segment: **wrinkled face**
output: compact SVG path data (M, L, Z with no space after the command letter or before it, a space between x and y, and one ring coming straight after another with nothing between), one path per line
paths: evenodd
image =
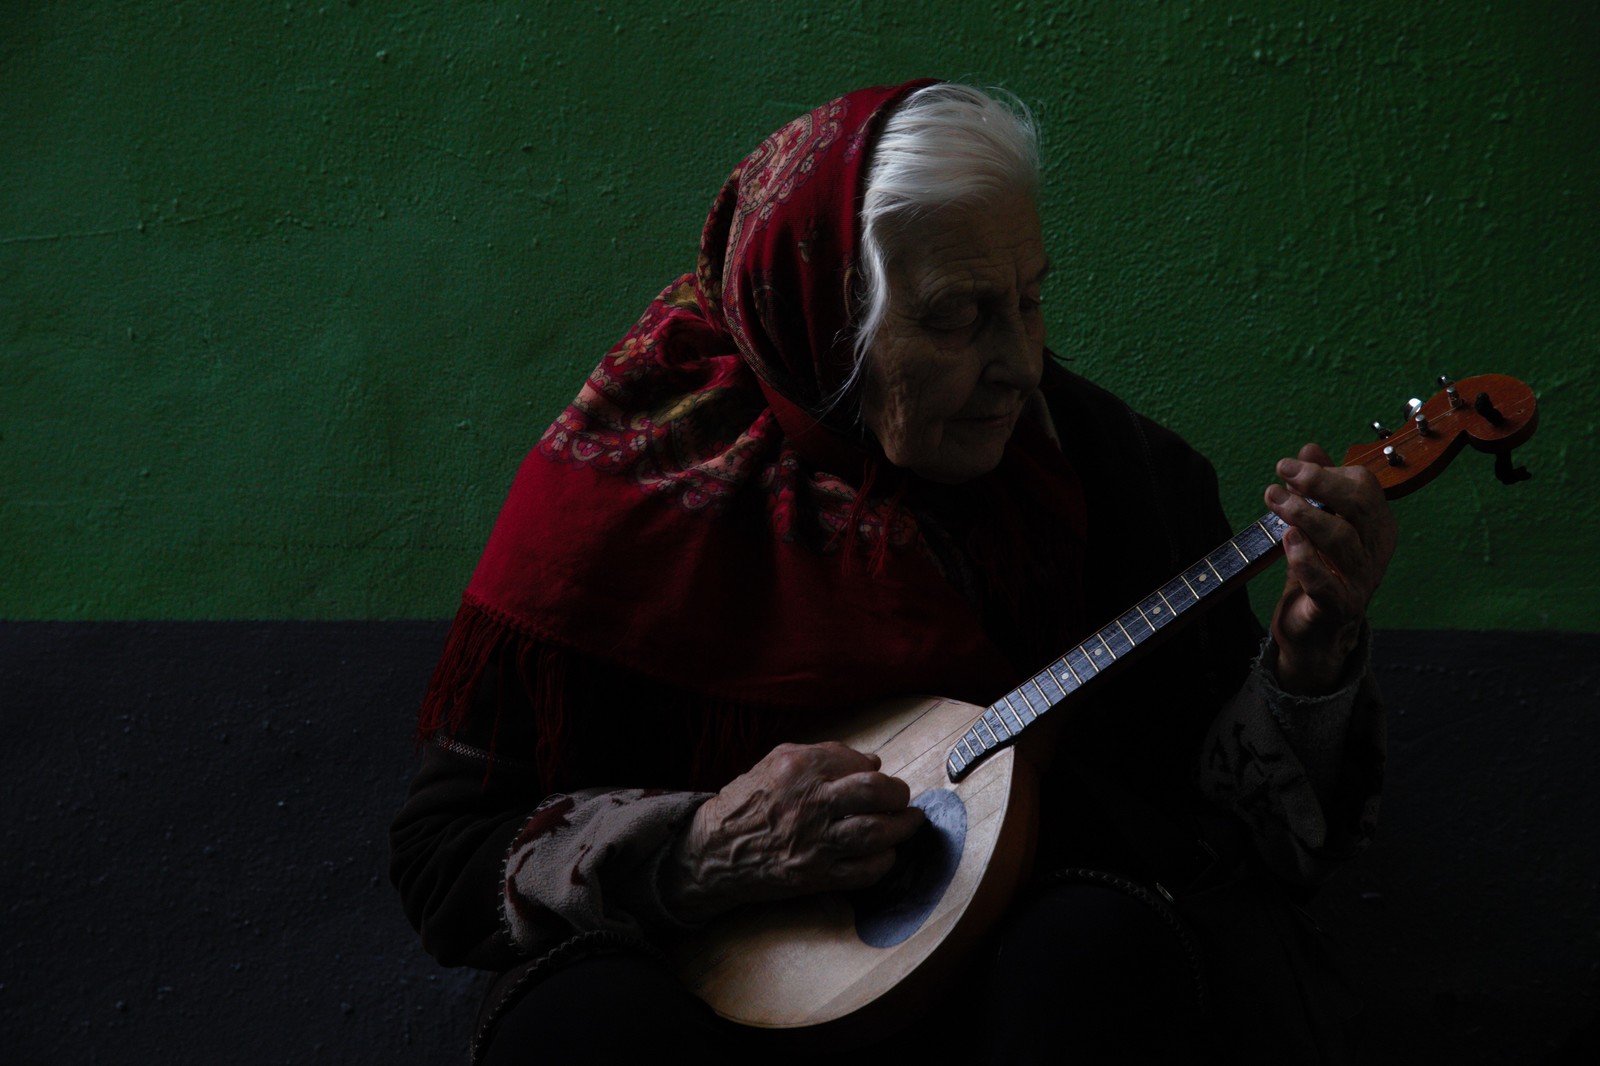
M889 302L884 321L867 359L862 396L863 418L891 462L936 482L958 483L994 470L1042 371L1044 335L1039 292L1048 268L1037 211L1030 196L1020 193L1000 197L981 207L951 207L909 225L886 247Z

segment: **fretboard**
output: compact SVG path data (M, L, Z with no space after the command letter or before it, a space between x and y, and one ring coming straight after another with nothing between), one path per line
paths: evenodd
M1029 726L1097 678L1116 670L1179 618L1229 586L1242 582L1273 560L1287 525L1270 512L1238 533L985 709L947 756L946 770L951 781L959 781L988 754L1014 741Z

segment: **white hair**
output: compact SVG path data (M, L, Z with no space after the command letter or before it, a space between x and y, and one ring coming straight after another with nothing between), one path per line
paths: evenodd
M1019 99L1001 89L990 92L962 84L938 83L913 92L887 119L873 151L862 202L857 309L851 374L833 399L835 403L855 388L889 305L887 266L896 236L904 226L945 206L982 204L1012 192L1038 193L1040 162L1037 135L1032 115Z

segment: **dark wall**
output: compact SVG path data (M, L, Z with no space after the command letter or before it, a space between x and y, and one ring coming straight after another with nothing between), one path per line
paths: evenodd
M1374 659L1389 708L1390 750L1383 811L1375 846L1318 898L1312 910L1335 936L1366 994L1373 1061L1388 1063L1531 1063L1594 1015L1600 994L1600 780L1593 767L1600 750L1600 640L1589 634L1389 631L1375 639Z
M444 631L437 623L0 624L0 716L7 738L3 756L5 930L0 945L0 1003L10 1062L374 1063L450 1061L461 1058L475 1001L475 974L438 968L421 950L386 879L387 823L405 787L412 756L409 724Z
M9 1062L453 1062L461 1057L482 979L436 967L419 949L385 877L387 823L406 786L413 710L444 635L442 623L164 623L0 623L0 793L4 807L4 925L0 937L0 1018ZM1383 632L1374 643L1379 672L1392 706L1390 779L1378 844L1318 899L1314 911L1342 945L1370 1005L1369 1062L1534 1062L1594 1014L1600 970L1595 934L1600 921L1600 788L1591 766L1599 742L1600 636L1572 634Z

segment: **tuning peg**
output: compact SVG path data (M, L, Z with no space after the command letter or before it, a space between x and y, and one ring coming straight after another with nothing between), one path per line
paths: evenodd
M1474 406L1476 412L1487 420L1491 425L1500 426L1505 422L1505 418L1493 405L1487 392L1480 392L1475 399Z
M1419 411L1414 417L1413 421L1417 428L1419 435L1426 436L1430 434L1430 427L1426 416Z
M1379 439L1383 439L1387 438L1391 435L1391 431L1384 425L1381 422L1375 421L1370 424Z
M1382 453L1385 457L1391 466L1399 466L1403 465L1403 459L1392 445L1384 448Z
M1446 391L1452 409L1461 409L1467 405L1461 398L1454 383L1447 376L1441 375L1438 379L1438 384Z
M1421 400L1417 398L1413 398L1407 401L1406 408L1406 417L1408 420L1414 418L1420 411L1423 405Z

